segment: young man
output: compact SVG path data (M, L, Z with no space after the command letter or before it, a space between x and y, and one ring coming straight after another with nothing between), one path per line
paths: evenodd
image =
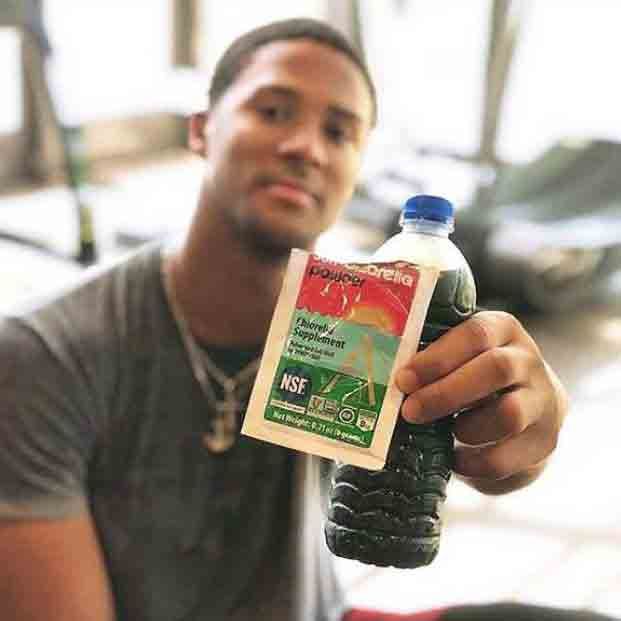
M153 246L28 315L3 321L0 337L0 618L13 620L118 621L336 619L344 613L321 535L316 460L237 435L246 402L291 247L312 249L319 234L329 228L352 193L366 141L375 119L375 93L365 65L342 37L327 26L310 20L292 20L264 27L238 40L221 59L212 84L209 110L190 118L189 147L205 159L205 174L191 231L178 251L168 254ZM479 314L409 361L397 381L407 396L402 413L409 421L429 421L476 403L482 404L457 419L456 434L464 443L456 453L455 471L485 493L502 493L524 485L536 478L554 447L566 409L565 393L530 337L513 316L492 312Z

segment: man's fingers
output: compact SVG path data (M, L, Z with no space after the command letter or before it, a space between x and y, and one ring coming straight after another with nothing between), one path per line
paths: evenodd
M456 437L460 442L474 446L497 441L520 434L528 427L537 421L542 414L543 406L539 392L531 388L518 388L492 398L481 405L469 411L462 413L456 418L453 429Z
M449 374L428 385L424 385L406 398L402 407L402 415L411 422L425 423L461 410L502 390L527 382L531 374L535 358L529 352L517 347L505 346L486 351Z
M529 469L545 460L554 451L557 434L543 433L537 424L528 427L520 434L497 443L482 447L470 447L462 445L456 446L455 453L454 469L456 473L468 478L494 480L504 479Z
M416 354L408 365L397 374L397 386L403 392L408 394L449 374L486 351L506 345L516 339L518 332L523 331L517 319L505 312L482 312L476 314L465 322L453 328L423 351Z

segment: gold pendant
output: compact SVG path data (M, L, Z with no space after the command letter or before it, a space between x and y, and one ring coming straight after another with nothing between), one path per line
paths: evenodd
M217 454L223 453L229 450L235 442L235 434L220 434L216 432L206 432L202 438L202 445L211 452Z
M226 393L224 401L216 402L215 407L216 411L212 421L212 430L208 431L203 435L202 440L203 446L213 453L223 453L230 449L234 444L236 440L236 419L239 408L239 404L231 393Z

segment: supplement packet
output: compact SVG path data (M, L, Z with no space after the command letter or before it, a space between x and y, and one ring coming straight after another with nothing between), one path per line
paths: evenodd
M424 320L438 274L435 269L416 266L404 262L356 264L338 263L301 250L293 250L273 317L261 363L252 393L242 429L243 434L283 446L372 470L383 468L403 397L394 384L394 374L417 350Z

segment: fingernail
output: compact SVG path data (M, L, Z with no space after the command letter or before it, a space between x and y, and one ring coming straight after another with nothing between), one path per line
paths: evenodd
M412 423L423 422L420 420L421 414L421 410L420 405L417 400L410 395L404 402L402 406L401 413L405 420Z
M407 394L415 391L418 387L418 378L416 372L411 369L402 369L396 374L395 380L397 387L403 392Z

